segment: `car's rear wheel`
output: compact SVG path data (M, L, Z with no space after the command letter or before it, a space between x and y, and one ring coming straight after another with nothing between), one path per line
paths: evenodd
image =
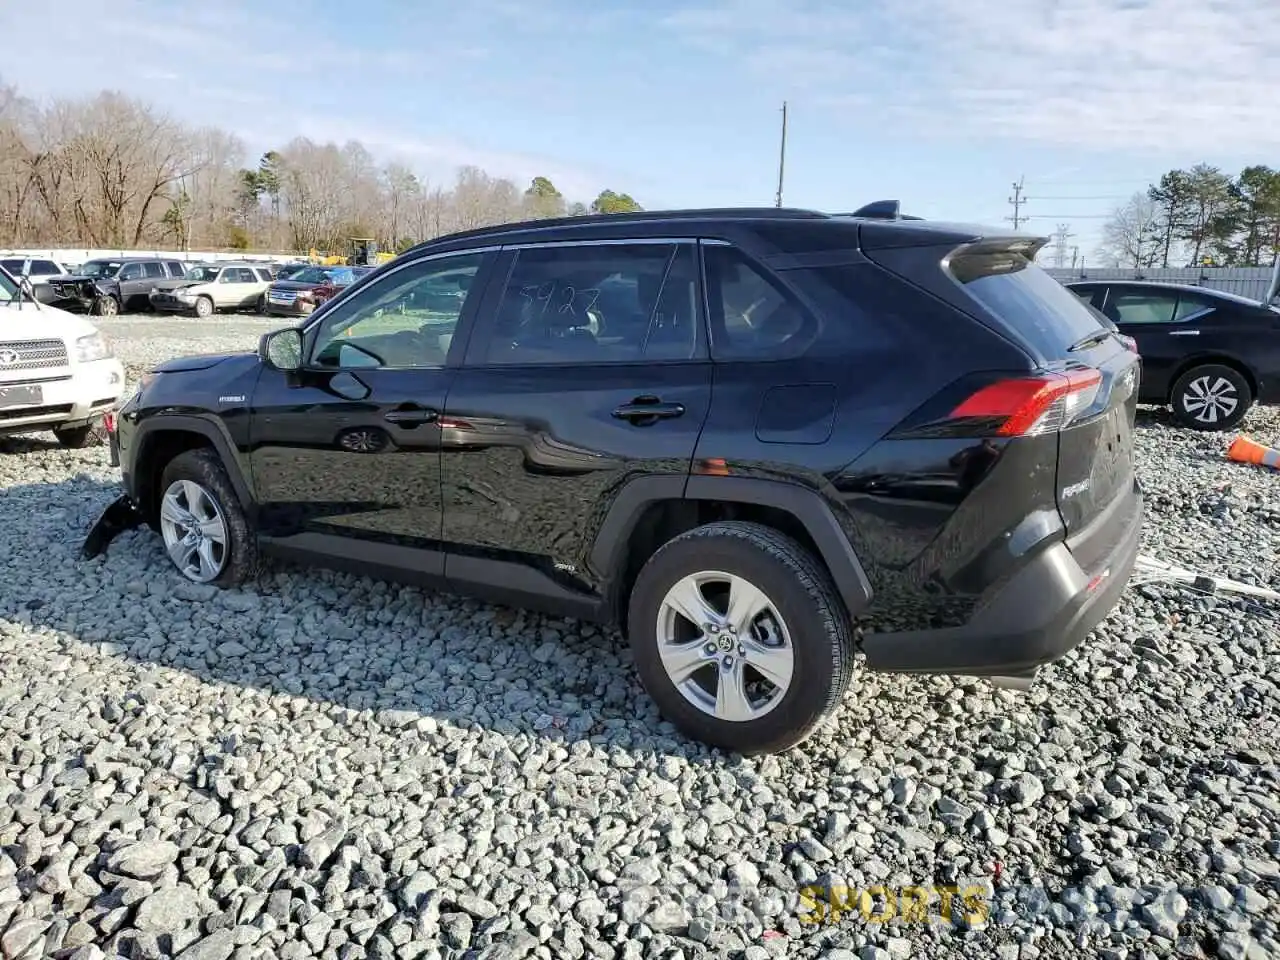
M746 754L782 751L808 738L840 704L852 676L853 648L849 619L826 572L802 545L776 530L759 524L735 521L706 524L674 538L656 552L642 568L632 592L628 614L629 639L640 678L664 715L689 736L712 745Z
M222 587L233 586L252 576L257 570L256 543L227 473L216 453L208 448L185 451L169 463L163 472L158 518L161 536L170 559L184 577L196 583L210 583Z
M214 314L214 305L212 300L206 296L199 296L195 303L195 310L196 316L202 319L206 319L210 317Z
M1248 381L1237 369L1221 364L1205 364L1192 368L1179 377L1172 388L1170 400L1175 417L1183 426L1202 431L1229 430L1237 426L1247 413L1253 401L1252 391Z
M109 317L117 316L120 312L120 304L113 295L105 295L99 297L94 305L94 313L100 316Z

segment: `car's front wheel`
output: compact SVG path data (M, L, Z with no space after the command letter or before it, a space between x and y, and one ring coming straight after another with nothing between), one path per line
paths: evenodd
M691 530L669 541L648 560L636 580L628 610L628 633L638 673L662 713L690 737L747 755L784 750L808 738L838 707L850 683L854 651L849 620L828 574L800 543L772 528L752 522L715 522Z
M213 301L207 296L199 296L195 303L195 313L198 318L203 319L207 319L215 313Z
M95 432L95 424L90 423L78 426L61 428L53 431L56 438L62 447L70 449L84 449L97 439Z
M1175 417L1182 425L1201 431L1219 431L1233 429L1243 419L1253 402L1252 390L1248 381L1237 369L1221 364L1204 364L1193 368L1180 376L1173 386L1170 399Z
M194 582L229 587L240 583L252 576L257 570L256 543L227 473L216 453L209 449L196 449L179 454L165 468L161 483L161 497L158 512L158 523L167 555L183 576Z
M98 298L94 305L94 311L97 315L105 317L112 317L117 316L120 312L120 304L113 295L105 295Z

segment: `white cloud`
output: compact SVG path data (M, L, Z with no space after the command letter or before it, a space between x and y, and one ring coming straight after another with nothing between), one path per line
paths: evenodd
M476 165L492 175L526 181L537 175L549 176L567 195L588 201L618 174L562 158L532 155L484 144L474 130L470 138L403 119L405 99L460 98L477 89L501 92L502 79L484 68L486 35L441 12L396 10L391 17L404 20L401 47L358 44L345 37L346 24L301 2L285 10L233 0L218 5L194 0L65 0L56 6L57 43L44 42L51 29L46 11L36 6L0 4L0 34L7 50L0 60L0 81L15 84L23 94L39 98L88 96L109 88L143 99L188 124L217 126L240 135L253 151L278 147L296 136L339 142L360 139L379 160L401 160L436 183L450 182L458 166ZM470 0L467 16L501 15L508 0ZM507 18L529 17L511 5ZM512 99L526 90L512 85ZM520 19L510 19L509 26L520 29Z
M1187 153L1254 153L1280 145L1275 92L1280 86L1280 4L1251 0L900 0L883 5L797 0L713 0L667 17L665 24L679 37L708 51L743 57L760 80L856 115L877 115L945 136L1000 136L1054 145Z

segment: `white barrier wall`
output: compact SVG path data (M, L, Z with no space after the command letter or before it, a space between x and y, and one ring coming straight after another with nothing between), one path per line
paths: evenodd
M129 257L155 257L181 260L187 262L206 262L228 260L240 260L261 261L303 259L300 255L290 253L178 251L166 250L135 250L76 248L46 248L0 249L0 257L25 256L51 259L61 263L79 264L95 259Z

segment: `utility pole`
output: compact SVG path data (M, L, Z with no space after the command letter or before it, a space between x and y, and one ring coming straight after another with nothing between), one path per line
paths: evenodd
M1071 261L1071 269L1075 269L1077 265L1079 254L1079 248L1076 244L1072 246Z
M787 133L787 102L784 101L781 108L782 118L780 151L778 173L778 185L775 206L781 209L782 203Z
M1058 223L1054 235L1054 265L1058 268L1066 267L1066 262L1068 246L1068 240L1075 235L1070 232L1070 225L1066 223Z
M1013 216L1005 218L1012 222L1013 229L1017 230L1026 217L1021 216L1021 208L1027 201L1023 195L1024 181L1024 177L1020 177L1020 179L1012 185L1013 195L1008 198L1008 202L1013 206Z

